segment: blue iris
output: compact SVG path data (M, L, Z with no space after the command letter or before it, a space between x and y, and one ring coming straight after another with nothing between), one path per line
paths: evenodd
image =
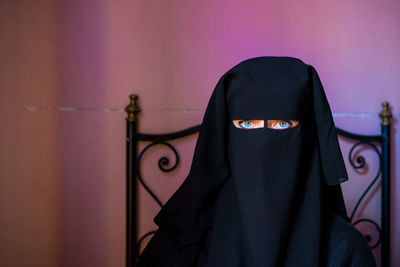
M243 122L244 126L245 128L246 126L246 128L251 126L252 124L252 122L248 120L249 121L245 121Z
M278 123L280 127L285 129L290 127L288 122L284 121L281 121Z

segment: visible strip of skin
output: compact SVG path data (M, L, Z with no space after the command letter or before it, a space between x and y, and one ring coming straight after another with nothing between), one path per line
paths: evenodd
M299 123L299 121L295 120L287 120L289 121L283 120L266 120L266 124L267 128L269 128L279 130L284 130L284 129L296 127ZM233 124L238 128L245 129L251 129L264 128L264 120L232 120ZM285 128L281 128L279 125L280 122L285 122L290 124L290 126ZM250 125L246 127L246 124Z

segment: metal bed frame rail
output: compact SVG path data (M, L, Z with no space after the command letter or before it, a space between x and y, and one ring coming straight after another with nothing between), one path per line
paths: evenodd
M351 165L355 169L359 169L364 167L366 163L365 158L361 155L355 156L354 152L357 147L364 145L371 147L377 154L379 158L379 167L375 176L359 198L351 213L350 217L354 226L360 223L369 223L373 225L378 232L378 240L369 246L374 249L381 243L381 267L390 267L390 174L391 142L390 134L392 113L389 109L389 103L385 101L382 104L382 110L379 114L381 121L381 135L361 135L352 133L336 127L338 135L357 141L351 148L348 154L348 159ZM138 116L140 109L137 102L139 97L134 94L130 96L130 104L124 109L127 113L126 124L127 122L126 143L126 267L134 267L139 256L139 249L142 242L146 237L154 233L155 230L149 232L137 239L137 181L139 181L144 188L158 204L162 208L162 202L143 180L140 170L140 164L143 154L151 147L157 145L163 145L173 152L175 159L173 164L169 168L170 162L168 157L163 156L158 161L158 166L161 171L166 172L173 171L178 165L180 160L178 152L168 141L191 135L199 132L201 124L177 132L158 134L146 134L137 132ZM380 225L371 219L363 218L353 221L355 215L362 201L373 186L378 181L381 176L381 221ZM146 141L150 142L141 150L138 155L137 150L139 141ZM372 240L370 235L366 234L365 236L370 244Z

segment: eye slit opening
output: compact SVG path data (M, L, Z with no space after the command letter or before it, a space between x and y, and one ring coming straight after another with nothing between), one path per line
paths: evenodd
M264 128L264 120L260 120L254 119L256 120L250 119L252 120L232 120L232 122L236 128L245 129L247 130L260 128Z
M232 122L236 128L244 129L248 130L260 128L264 128L264 127L266 123L266 127L271 129L278 130L283 130L296 127L300 122L301 121L295 120L264 120L252 119L249 119L245 120L232 120Z
M297 126L300 122L297 120L267 120L267 128L273 129L276 130L284 130L289 128L293 128Z

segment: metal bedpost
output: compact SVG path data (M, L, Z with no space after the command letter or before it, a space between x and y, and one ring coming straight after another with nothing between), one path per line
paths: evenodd
M137 193L136 170L137 144L136 131L137 133L137 114L140 110L137 104L138 95L130 95L130 104L125 109L128 115L126 119L127 123L126 134L126 186L126 235L126 267L134 267L136 264L136 226L136 205Z
M383 109L379 115L381 119L382 150L382 158L383 162L382 171L382 186L381 219L382 236L381 251L381 267L390 267L390 224L391 226L390 209L391 198L390 189L391 191L390 182L390 136L391 120L392 114L389 109L389 103L385 101L382 104Z

